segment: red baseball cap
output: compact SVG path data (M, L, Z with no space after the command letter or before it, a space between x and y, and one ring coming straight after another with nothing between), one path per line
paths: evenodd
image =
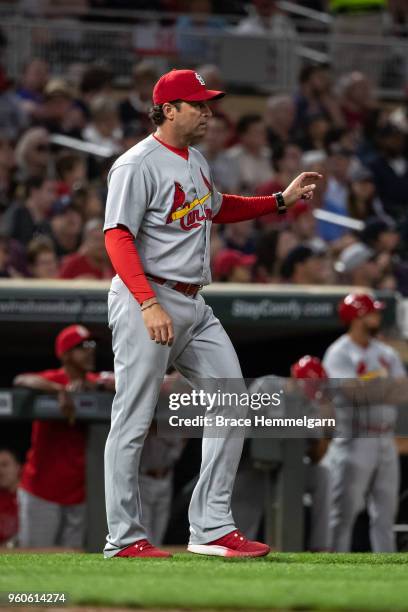
M306 379L310 378L317 379L327 379L327 374L322 364L321 360L316 357L308 355L306 355L301 358L295 363L291 367L291 377L298 379Z
M234 268L240 266L248 267L253 265L256 260L256 255L246 255L237 250L231 249L223 249L215 256L214 263L214 274L216 278L221 278L229 275Z
M378 300L373 299L369 294L349 294L338 304L338 313L343 323L348 325L355 319L360 318L374 311L381 311L385 309L385 304Z
M91 333L88 329L81 325L70 325L61 331L56 338L55 343L55 352L58 358L61 358L62 355L71 349L80 344L84 341L91 338Z
M192 70L178 70L174 69L169 72L162 75L155 85L153 91L153 104L162 104L176 100L191 101L205 101L220 98L224 96L225 92L207 89L203 77L198 73Z

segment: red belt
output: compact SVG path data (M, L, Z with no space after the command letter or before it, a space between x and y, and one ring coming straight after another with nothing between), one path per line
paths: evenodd
M195 297L198 292L202 287L202 285L199 285L190 283L178 282L174 282L174 284L168 286L171 288L185 295ZM170 281L150 274L147 277L158 284L163 285Z

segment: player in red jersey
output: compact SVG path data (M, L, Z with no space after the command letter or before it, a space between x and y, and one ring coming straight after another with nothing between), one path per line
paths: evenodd
M33 422L31 444L24 467L18 492L19 512L19 533L18 540L21 547L44 547L61 546L71 548L82 548L83 542L85 515L85 470L86 424L75 422L75 408L71 395L71 391L100 390L114 390L113 374L93 372L95 361L95 343L88 329L80 325L72 325L62 330L56 338L55 351L61 362L61 368L33 373L19 374L13 384L56 395L65 420L37 420Z

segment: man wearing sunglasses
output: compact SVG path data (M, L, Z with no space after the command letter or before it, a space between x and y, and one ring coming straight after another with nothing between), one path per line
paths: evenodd
M60 546L68 548L82 548L85 520L85 469L86 425L75 422L75 408L70 392L90 390L114 390L113 374L105 372L95 373L95 343L88 329L80 325L72 325L63 329L58 335L55 342L55 353L61 363L61 368L17 375L14 385L56 395L64 420L38 420L33 422L31 442L18 491L19 513L19 546L30 548Z

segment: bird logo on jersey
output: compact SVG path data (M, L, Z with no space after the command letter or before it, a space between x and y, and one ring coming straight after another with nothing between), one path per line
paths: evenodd
M171 209L166 220L166 225L175 221L180 220L180 227L185 231L189 231L194 228L198 228L203 222L212 218L212 212L210 208L206 208L202 212L198 207L204 204L210 197L212 193L212 188L211 184L200 169L203 180L209 191L201 198L197 198L190 202L186 202L186 195L181 184L175 181L175 188L173 202Z

